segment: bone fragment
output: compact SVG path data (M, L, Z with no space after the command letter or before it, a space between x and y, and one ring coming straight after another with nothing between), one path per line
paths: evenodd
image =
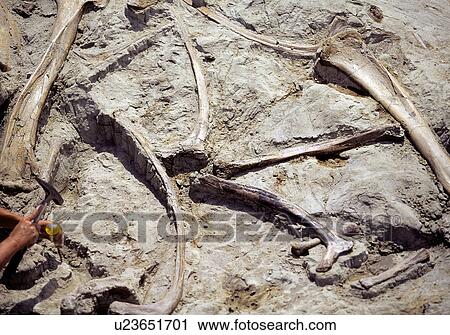
M247 171L251 169L260 168L294 159L303 156L314 156L336 154L348 150L380 141L389 140L398 140L403 138L403 132L400 126L389 125L376 128L360 133L340 138L328 140L322 142L293 147L285 149L276 153L271 153L255 158L242 161L224 162L226 161L218 161L214 163L214 173L219 176L224 177L229 177Z
M19 96L7 123L0 156L0 173L3 177L0 182L3 186L21 189L29 189L24 182L36 168L34 153L38 125L40 116L50 89L58 74L64 62L76 35L78 24L82 16L84 5L89 2L93 2L100 7L106 5L108 0L57 0L58 11L51 38L50 44L41 61L29 79Z
M375 276L368 277L360 280L360 284L366 289L369 289L374 286L395 277L401 273L407 270L416 264L428 262L430 258L429 252L425 249L421 249L402 261L391 268Z
M326 253L317 267L316 271L321 272L325 272L329 270L340 255L351 250L353 245L353 242L342 239L336 233L317 221L308 213L300 207L287 201L276 194L254 187L244 185L216 177L212 175L205 175L197 178L198 183L211 189L227 195L232 195L237 198L243 200L266 206L289 215L301 224L308 226L314 229L316 236L324 243L327 248Z
M224 26L245 38L259 43L281 52L285 52L300 57L304 57L311 58L315 57L320 47L317 45L302 45L284 41L268 36L256 33L237 24L218 12L212 9L203 1L182 0L187 4L194 7L207 17L213 21Z
M308 251L309 250L321 244L322 243L320 239L318 238L314 238L306 241L297 242L297 241L293 242L291 245L291 252L294 257L298 257L306 255Z
M360 34L354 31L343 31L330 38L324 43L322 52L320 56L321 60L327 62L345 73L366 90L406 129L413 144L428 162L445 190L450 194L450 157L425 119L414 106L406 91L384 66L366 50L363 40Z
M119 299L130 302L137 303L139 302L136 291L138 285L140 272L133 269L128 268L119 276L115 276L93 279L79 287L75 292L65 297L61 302L60 309L62 314L91 314L106 313L108 308L112 301Z

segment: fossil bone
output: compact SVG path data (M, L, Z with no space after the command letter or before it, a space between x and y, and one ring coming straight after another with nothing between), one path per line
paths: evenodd
M34 155L34 150L39 119L50 89L58 74L64 62L76 35L78 24L82 16L84 5L89 2L93 2L100 7L105 6L108 0L57 0L58 12L54 25L50 44L36 69L29 79L18 98L6 126L4 140L0 155L0 174L5 177L1 180L2 186L28 190L23 179L29 177L30 173L34 171L36 167Z
M363 279L360 279L359 282L364 289L369 289L374 286L395 277L399 274L407 270L413 266L420 263L424 263L430 260L430 255L426 249L421 249L416 252L391 268L375 276L368 277Z
M62 135L53 139L49 146L49 154L45 158L45 160L40 168L41 174L41 179L51 182L55 179L55 176L59 167L62 152L69 151L75 144L77 140L75 136L71 136L67 133L64 135L66 136ZM41 163L38 164L41 165Z
M196 81L198 93L199 115L196 126L190 136L183 144L183 146L202 146L208 134L209 114L209 105L206 80L202 70L201 61L195 48L189 36L189 34L181 18L172 11L176 21L178 30L188 52L191 61L192 67Z
M136 292L141 274L139 271L128 268L120 275L93 279L84 284L71 294L64 297L60 305L61 314L83 314L106 313L107 309L111 302L118 299L132 303L140 303Z
M216 177L212 175L199 176L197 180L198 183L211 189L226 194L231 194L242 200L247 201L266 206L289 215L300 223L310 227L314 229L315 234L325 245L327 249L326 253L317 267L316 271L321 272L325 272L329 270L338 257L342 254L350 251L353 246L353 242L342 239L336 233L320 223L299 206L295 205L275 194L258 188L244 185Z
M242 161L229 162L221 161L214 162L214 173L219 176L224 177L230 177L237 174L251 169L260 168L270 165L283 162L297 158L301 156L313 156L335 154L358 147L370 144L378 141L389 140L398 140L403 138L403 132L401 127L389 125L379 127L352 135L340 138L328 140L317 143L309 144L285 149L279 152L265 155L255 158Z
M298 257L306 255L308 250L309 250L321 244L322 243L320 239L318 238L314 238L306 241L297 242L297 241L293 242L291 245L291 252L293 256Z
M103 114L99 114L99 124L105 128L105 133L115 132L112 138L116 145L125 149L134 162L134 165L141 170L141 174L145 174L145 178L149 183L158 187L165 197L165 206L169 217L174 224L177 231L177 243L175 268L175 272L172 284L165 296L161 300L154 303L143 305L138 305L117 301L112 303L110 307L110 312L114 314L157 314L159 315L172 313L181 299L183 291L185 264L185 235L184 226L179 216L178 200L174 187L163 166L153 152L151 144L141 130L130 121L124 118Z
M443 147L426 121L413 104L406 91L384 66L366 50L361 35L355 31L343 31L331 37L324 43L322 52L320 56L321 60L332 65L345 73L366 90L406 129L413 144L428 162L445 190L450 194L450 157Z
M207 4L203 1L182 0L187 4L194 7L211 20L224 26L236 33L248 39L259 43L281 52L285 52L297 56L311 58L315 57L320 47L317 45L301 45L289 42L279 40L275 38L256 33L237 24L218 12L215 11L206 5Z

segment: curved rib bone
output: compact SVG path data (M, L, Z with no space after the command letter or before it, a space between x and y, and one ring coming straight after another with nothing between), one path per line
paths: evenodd
M329 270L340 255L351 250L353 246L353 242L345 240L340 237L334 232L314 219L312 216L299 206L291 203L275 194L258 188L244 185L216 177L212 175L206 175L198 178L197 182L216 191L228 194L232 194L240 199L263 205L284 213L294 218L300 223L308 226L314 229L316 235L325 245L327 249L326 253L317 267L316 271L321 272L325 272Z
M40 63L28 81L18 98L6 126L4 141L0 156L0 173L3 177L1 182L2 186L24 189L28 189L23 182L35 168L34 148L36 143L36 135L40 116L50 89L58 74L64 62L76 35L78 24L82 16L84 5L89 2L93 2L99 6L104 6L108 0L57 0L58 11L51 38L51 42Z
M188 52L197 86L198 97L199 113L196 124L192 132L186 140L174 146L168 148L164 148L155 153L160 158L171 174L186 173L184 172L199 170L207 165L208 157L205 147L205 142L208 134L209 126L209 104L206 80L202 70L201 61L197 51L193 45L182 19L176 14L174 10L171 10L172 15L175 19L177 29L184 44Z
M182 297L184 280L185 264L185 233L184 226L179 217L179 212L178 202L174 187L163 166L153 152L151 144L139 128L127 119L105 114L98 115L98 123L105 128L105 132L108 137L113 131L114 135L111 138L115 143L126 151L132 159L135 165L145 177L148 182L156 187L165 195L165 206L169 217L176 227L177 233L177 243L175 272L172 285L162 300L146 305L138 305L115 301L110 305L110 312L116 314L153 314L160 315L172 313L175 309Z
M236 33L248 39L259 43L281 52L285 52L296 56L303 57L312 58L316 56L316 54L320 47L317 45L300 45L279 40L278 39L253 32L235 23L223 15L210 8L202 1L182 0L187 4L194 7L211 20L224 26Z
M172 10L172 13L175 19L179 33L185 45L189 55L197 85L199 103L199 116L195 127L189 138L181 146L203 146L203 145L208 133L209 117L209 105L206 80L203 74L201 63L198 53L193 45L188 32L181 19Z
M450 157L438 140L436 136L423 117L414 106L405 90L397 80L389 72L385 67L365 50L361 35L353 31L344 31L328 39L325 43L320 58L344 72L371 94L392 116L398 120L407 131L413 143L421 154L428 162L446 191L450 194Z
M270 165L287 161L303 156L313 156L335 154L348 150L380 141L387 140L398 140L403 138L403 132L401 127L388 125L376 128L357 134L335 139L328 140L321 142L288 148L276 153L273 153L247 160L230 162L218 161L214 163L214 173L219 176L224 177L230 177L239 173L247 171L251 169L260 168Z

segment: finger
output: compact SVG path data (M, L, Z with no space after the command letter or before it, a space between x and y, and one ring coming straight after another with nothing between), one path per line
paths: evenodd
M38 206L38 207L34 209L32 213L26 216L25 215L25 219L31 221L35 218L36 218L40 211L40 206Z
M53 223L52 221L46 220L40 220L38 223L39 226L45 226Z

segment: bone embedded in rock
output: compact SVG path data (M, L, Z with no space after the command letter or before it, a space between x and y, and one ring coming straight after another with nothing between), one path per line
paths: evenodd
M218 23L226 27L241 36L250 40L254 41L278 51L287 53L295 56L309 58L314 58L320 48L318 45L305 45L282 41L272 37L259 34L247 29L236 23L235 23L222 14L212 9L203 1L182 0L187 4L197 9L204 15L213 21Z
M200 146L206 139L208 134L209 122L209 104L206 80L203 71L200 58L197 51L192 42L182 18L178 16L174 10L172 10L172 14L175 18L177 28L188 52L197 85L198 96L199 114L196 124L193 131L187 140L181 145L185 146Z
M23 182L33 173L37 173L34 154L39 119L51 87L64 63L76 35L78 24L82 16L84 5L90 1L100 6L104 6L108 0L91 1L87 0L57 0L58 12L53 28L50 44L36 69L29 79L19 96L6 125L4 140L0 155L0 173L6 177L0 182L26 189Z
M320 239L316 238L314 238L306 241L302 241L300 242L296 241L292 243L291 244L291 252L294 257L297 257L304 256L309 252L307 251L319 245L322 243Z
M241 184L211 175L204 175L197 178L197 183L204 186L229 196L231 195L240 199L265 206L289 215L303 225L310 227L314 230L315 235L324 243L327 249L325 254L315 271L321 272L325 272L329 270L340 255L350 251L353 246L353 242L345 240L337 235L334 231L330 230L327 226L323 225L314 218L301 207L291 203L275 194L258 188Z
M79 287L74 293L67 296L63 299L60 306L61 314L87 314L106 313L108 305L113 301L118 299L132 303L139 303L139 301L136 290L139 285L139 281L142 276L142 271L128 268L119 276L114 276L92 280Z
M184 282L185 264L185 233L183 224L178 216L177 208L173 208L173 215L169 215L174 222L176 222L177 234L177 251L175 268L175 272L172 284L165 296L160 300L154 303L140 305L118 301L114 301L110 306L109 311L111 314L132 315L164 315L171 314L175 309L182 298Z
M340 138L328 140L322 142L293 147L282 150L276 153L270 153L256 158L239 161L225 162L227 161L218 161L214 163L214 174L223 177L229 177L253 169L260 168L298 158L302 156L314 156L336 154L340 153L344 151L382 141L397 141L403 139L404 134L400 126L392 125L387 125L368 130L360 133Z
M167 214L175 227L177 232L177 237L175 267L175 271L171 286L163 298L155 303L142 305L118 301L113 302L110 307L110 312L114 314L169 314L173 312L181 299L183 292L185 265L185 232L184 225L178 216L180 211L179 210L178 200L173 183L162 164L155 155L151 144L143 130L127 119L120 116L119 112L112 115L105 114L99 117L103 125L112 124L114 129L116 145L122 145L127 154L133 159L136 167L145 168L145 171L138 171L146 177L147 182L160 191L159 198L164 197Z
M413 144L422 155L429 163L437 178L447 192L450 193L450 156L426 121L413 104L406 91L401 85L381 63L366 50L363 40L360 34L355 31L343 31L328 39L324 44L320 59L334 66L350 76L353 80L370 93L372 97L376 100L406 129Z
M365 278L360 280L359 282L364 289L369 289L374 286L395 277L401 273L407 270L416 264L428 262L430 259L430 255L426 249L421 249L418 251L413 253L413 254L391 268L375 276Z

